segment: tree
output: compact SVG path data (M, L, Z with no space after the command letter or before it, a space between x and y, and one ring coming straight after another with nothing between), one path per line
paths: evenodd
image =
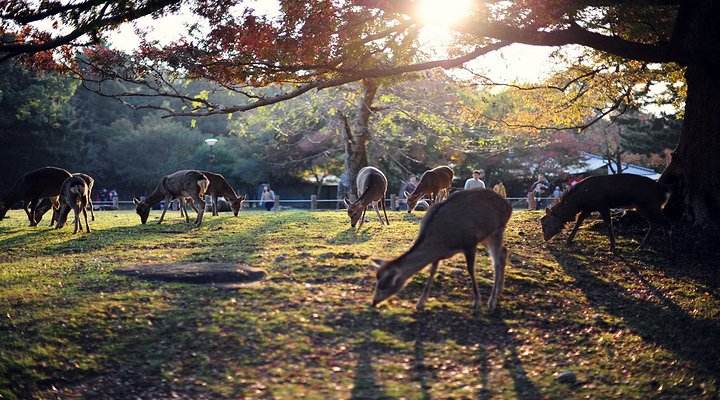
M358 0L346 2L281 2L281 15L276 21L256 15L250 9L239 15L229 15L226 11L233 1L217 2L193 9L199 17L209 21L211 27L207 35L190 32L188 38L164 47L143 43L136 58L128 59L106 51L93 51L90 61L100 71L110 74L118 63L140 60L141 67L129 68L136 74L157 77L157 65L163 65L184 76L201 77L246 95L239 103L221 105L198 102L185 94L188 111L165 109L171 115L209 115L242 111L295 97L311 90L439 67L452 68L511 43L551 46L580 45L589 50L573 61L580 72L590 66L590 70L570 78L555 90L584 93L583 85L598 77L621 76L623 81L597 90L607 102L603 112L610 112L625 104L643 101L652 82L669 80L673 89L683 75L686 81L677 88L678 95L686 94L683 129L670 164L661 181L674 187L671 202L681 206L677 222L700 236L717 238L720 231L720 159L714 155L720 151L720 49L720 26L715 20L720 13L720 2L709 0L651 0L637 1L615 0L494 1L481 3L455 30L460 34L447 59L427 61L423 56L382 58L386 63L366 63L375 54L406 52L415 46L420 26L414 11L415 1ZM296 87L269 97L257 96L248 88L273 82L293 82ZM179 96L169 87L152 83L157 95ZM605 75L591 66L603 64ZM124 79L136 79L137 75L122 73ZM156 82L145 78L144 83Z

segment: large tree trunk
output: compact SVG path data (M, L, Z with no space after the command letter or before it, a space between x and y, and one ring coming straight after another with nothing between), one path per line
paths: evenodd
M371 106L379 86L376 81L368 80L362 81L363 95L360 99L356 123L354 130L345 114L340 114L344 124L345 158L344 164L348 187L346 187L346 192L350 194L353 201L357 199L358 195L355 182L359 171L364 167L368 165L367 146L371 136L369 122L372 111Z
M674 220L674 241L682 243L685 251L700 252L708 249L713 250L720 236L720 44L718 40L720 33L716 20L720 7L717 3L705 1L705 6L696 6L688 17L683 43L691 58L686 70L687 96L684 120L681 136L670 163L660 180L663 183L670 184L673 190L666 211Z

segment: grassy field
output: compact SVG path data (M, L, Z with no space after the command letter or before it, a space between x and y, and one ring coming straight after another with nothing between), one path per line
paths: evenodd
M560 237L549 244L542 243L536 212L515 212L508 230L508 246L512 255L498 312L471 314L472 298L462 256L443 262L425 312L413 311L426 276L421 272L399 296L377 309L368 308L375 279L369 257L395 257L412 243L418 231L418 217L392 212L391 226L383 228L373 219L354 235L343 212L286 211L273 213L243 212L240 217L209 217L199 230L183 224L175 212L164 225L153 224L160 212L152 211L150 224L142 227L134 212L99 212L91 234L72 235L70 226L60 231L28 227L23 212L10 212L10 219L0 222L0 398L189 398L397 398L420 399L467 398L639 398L718 398L720 369L720 299L718 266L681 262L671 266L660 253L634 251L638 237L620 236L619 247L622 257L610 257L604 230L590 226L579 232L576 246L566 249ZM237 261L268 270L269 278L234 291L199 285L145 281L112 272L120 267L183 261ZM478 276L484 301L488 297L492 278L487 257L479 257ZM556 377L565 370L575 373L577 383L563 383Z

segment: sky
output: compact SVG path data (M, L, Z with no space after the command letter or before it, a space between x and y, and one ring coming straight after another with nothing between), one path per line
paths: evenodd
M549 55L555 48L551 47L533 46L518 44L514 44L503 49L484 56L465 65L474 71L487 76L497 82L536 82L560 68L549 60ZM138 38L135 32L135 27L149 31L148 38L163 43L167 43L177 39L185 26L197 22L189 12L182 12L178 14L165 17L160 20L153 20L149 18L144 18L132 24L128 23L121 25L117 31L109 36L112 47L127 51L134 49L138 42ZM445 28L438 26L431 25L421 39L427 49L431 48L441 54L445 45L443 41L447 42L450 38ZM277 2L273 0L251 0L243 4L256 10L258 14L273 16L279 13ZM425 0L425 2L446 7L451 6L448 2L463 2L468 0Z

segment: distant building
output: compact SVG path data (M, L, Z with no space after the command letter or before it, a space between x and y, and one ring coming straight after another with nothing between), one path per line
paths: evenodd
M567 169L567 173L571 175L583 174L594 175L600 174L603 175L609 175L613 173L608 161L605 157L599 155L583 152L581 155L581 159L576 167L570 168ZM645 176L655 180L659 179L661 174L657 173L655 170L638 165L626 163L622 165L622 173Z

